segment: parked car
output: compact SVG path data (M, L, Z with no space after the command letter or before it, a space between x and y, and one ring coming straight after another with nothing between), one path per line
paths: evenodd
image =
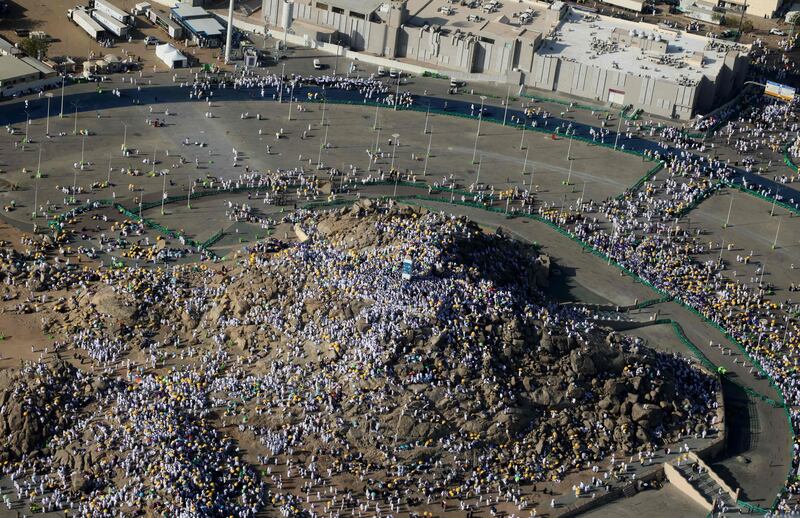
M152 36L146 36L144 39L144 43L146 46L151 44L156 45L160 43L160 41L156 38Z
M395 79L399 78L400 77L400 73L397 69L393 68L390 68L389 75L390 78Z
M770 34L775 35L781 36L785 36L786 34L785 32L779 29L775 28L771 28L769 32Z
M377 75L380 77L382 77L386 75L386 71L385 67L381 66L379 66L377 71Z
M323 69L323 66L320 60L318 59L314 59L313 61L313 65L314 69L319 70Z

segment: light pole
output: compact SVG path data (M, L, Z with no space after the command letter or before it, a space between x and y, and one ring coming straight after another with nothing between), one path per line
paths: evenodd
M81 157L80 166L81 170L84 166L85 146L85 136L86 138L85 132L82 136Z
M567 158L568 161L572 160L571 155L571 148L573 139L574 129L570 134L568 149Z
M479 139L483 112L484 103L486 99L486 96L480 96L481 101L478 124L476 134L473 153L472 164L476 163L477 149L478 137Z
M124 127L124 131L123 142L121 147L122 155L124 156L127 150L127 130L128 124L124 122L120 121L123 125Z
M622 119L622 115L621 112L618 116L618 126L615 138L614 148L612 149L616 150L617 148L620 132Z
M569 163L569 170L567 179L565 184L566 186L570 186L571 185L571 181L572 167L573 163L571 160Z
M535 164L536 163L532 164L532 169L530 177L529 188L529 190L532 194L533 190L533 181L535 173Z
M324 141L320 146L318 157L317 169L320 169L322 165L321 158L322 153L323 149L327 146L328 126L326 126L325 136Z
M65 76L62 76L61 100L61 104L59 117L62 118L64 117L64 94L65 80Z
M77 173L78 169L76 168L75 168L73 180L73 187L71 196L70 200L73 205L76 201L76 197L75 197L77 186Z
M289 109L288 120L291 121L291 117L293 100L293 93L295 85L294 81L292 83L289 101Z
M167 197L166 188L166 174L163 175L162 190L161 208L160 212L162 216L165 214L164 205L165 207L165 201Z
M423 134L427 134L428 130L428 126L430 110L430 103L428 103L428 107L426 112L425 127L423 133Z
M731 197L728 211L725 223L722 228L726 228L728 227L732 209L733 201L733 193L731 193Z
M475 187L477 191L478 188L480 175L482 162L482 155L481 153L480 160L478 163L478 166L476 178L476 182Z
M373 131L377 130L378 121L378 117L380 104L378 103L376 106L375 117L373 125Z
M333 71L333 75L336 76L337 72L339 55L339 36L337 32L336 54L334 67Z
M526 149L526 153L525 157L522 172L523 177L526 173L527 169L527 164L529 152L529 148L527 151ZM524 183L524 177L523 179L523 185Z
M41 145L39 146L38 161L36 174L35 176L37 179L41 177L41 162L42 152L43 150Z
M230 63L230 54L232 43L233 21L234 0L230 0L228 14L228 21L226 35L226 43L224 59L226 64Z
M777 245L778 238L782 220L782 218L779 218L775 236L774 241L772 245L772 250L776 249Z
M280 89L279 94L279 103L282 103L283 87L284 80L285 74L285 69L286 63L284 62L282 66L281 81L280 79L279 86Z
M394 171L394 166L395 158L397 153L397 149L399 142L399 134L396 133L392 135L393 139L394 146L394 150L392 154L392 159L390 169L390 171ZM395 181L393 197L397 197L397 190L399 178L399 172L395 172Z
M38 190L39 176L38 171L36 177L35 181L34 200L32 216L32 219L35 219L37 217L38 209ZM40 155L41 153L41 147L40 149Z
M431 146L432 142L432 138L433 132L432 133L432 128L431 126L429 137L429 141L426 154L423 173L423 177L425 177L427 172L428 162L430 155Z
M524 141L526 128L526 121L523 121L523 125L521 139L519 149L522 150L524 145Z
M327 97L323 96L322 116L320 125L323 126L325 125L325 116Z
M74 103L75 107L74 124L74 126L73 135L77 135L77 128L78 108L78 103L76 102Z
M507 115L508 111L508 107L510 96L510 83L508 86L507 94L505 102L504 116L503 121L503 126L506 126Z
M400 82L399 73L398 75L397 82L396 93L394 101L394 111L396 111L398 107L399 101L399 90Z
M48 100L47 105L47 109L46 130L46 136L50 137L49 136L49 128L50 108L51 100L53 96L51 92L46 94Z

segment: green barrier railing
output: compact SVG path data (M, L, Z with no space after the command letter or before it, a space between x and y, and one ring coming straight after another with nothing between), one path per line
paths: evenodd
M422 75L422 77L438 79L448 80L449 76L436 72L428 71L424 71Z
M654 167L649 170L630 187L624 192L618 195L617 198L619 199L625 196L626 194L637 191L639 189L648 181L660 171L664 168L664 161L659 161Z
M685 334L681 325L671 319L667 319L677 336L684 346L692 352L692 353L701 363L705 367L712 372L719 373L719 367L710 361L705 355Z
M53 228L67 219L79 215L97 208L108 207L112 205L112 201L110 200L101 199L92 202L88 202L71 208L68 210L54 216L47 222L48 227Z
M771 204L774 203L775 205L784 209L795 215L800 215L800 209L797 208L786 203L764 195L754 190L747 188L740 184L737 184L725 181L723 182L726 187L733 188L750 195L758 198Z
M142 217L135 213L127 209L119 203L114 203L114 207L121 213L129 219L140 222L146 226L155 230L163 235L176 239L182 239L184 243L204 251L213 257L218 259L218 256L211 251L206 249L202 246L203 244L193 239L178 231L167 228L147 218Z
M769 512L769 510L763 508L755 504L741 500L737 500L737 506L744 509L748 511L748 513L755 514L765 514Z
M672 297L666 296L659 298L647 300L632 307L635 309L645 309L652 306L663 303L672 301Z
M523 93L522 97L533 99L540 102L547 102L561 105L569 107L571 104L573 109L574 108L586 111L592 111L602 113L608 112L608 108L597 105L598 106L575 102L571 102L566 100L526 93Z
M783 156L784 162L793 172L798 172L798 166L794 162L793 158L791 156L788 151L790 146L787 142L783 149Z
M212 246L222 239L224 235L223 229L219 231L213 235L208 239L201 244L202 248L206 249Z

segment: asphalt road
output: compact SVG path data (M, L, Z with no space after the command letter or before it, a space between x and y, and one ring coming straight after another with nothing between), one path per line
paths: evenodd
M139 90L127 84L121 86L112 84L122 90L119 97L108 93L112 86L108 84L103 84L103 94L81 88L78 92L65 93L63 102L65 113L98 111L131 105L135 100L144 105L189 102L188 90L174 84L145 86ZM590 131L601 129L586 123L541 115L526 117L523 111L510 107L506 110L491 105L485 108L484 121L502 123L505 119L509 125L512 116L525 120L530 127L535 123L538 131L555 132L558 127L563 137L563 130L570 126L576 137L592 140ZM413 98L415 109L446 113L455 116L477 118L478 105L458 98L447 98L414 94ZM26 108L24 99L0 103L0 125L17 124L31 118L45 118L47 113L47 97L28 99L29 104ZM658 142L636 136L628 137L612 130L605 138L605 144L617 145L627 151L638 153L653 152L699 156L671 147L661 147ZM778 193L785 199L800 204L800 190L737 168L733 178L734 183L742 183L745 179L748 185L766 189L771 193ZM256 101L273 102L273 95L278 90L274 88L262 88L215 88L212 100L216 102L251 100ZM326 89L307 85L294 89L294 99L306 101L308 93L318 93L327 98L329 102L360 104L367 105L358 90ZM56 90L51 106L51 116L60 112L61 99ZM408 89L405 85L400 89Z

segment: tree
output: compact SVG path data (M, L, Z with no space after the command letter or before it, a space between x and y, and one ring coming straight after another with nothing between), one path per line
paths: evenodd
M49 42L41 38L32 38L28 37L23 39L19 44L19 48L28 55L40 60L46 57L49 46Z
M792 36L796 30L797 26L800 25L800 12L795 12L795 13L791 15L788 21L792 28L792 32Z

